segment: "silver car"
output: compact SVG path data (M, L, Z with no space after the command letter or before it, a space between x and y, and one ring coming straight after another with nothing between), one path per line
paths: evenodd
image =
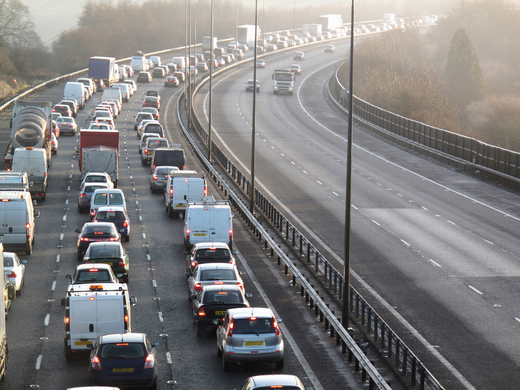
M290 375L271 374L267 375L259 375L250 377L244 382L240 388L240 390L271 389L277 388L280 389L305 390L304 386L300 379L294 375Z
M192 273L194 274L187 273L188 280L189 294L190 297L197 294L201 290L202 286L218 284L218 285L227 284L237 284L244 292L244 283L235 265L226 263L209 263L207 264L199 264Z
M4 273L7 278L14 286L16 291L16 295L21 295L21 289L24 284L25 280L25 264L28 262L25 260L20 260L17 254L13 252L3 252L4 269Z
M157 166L153 171L150 177L150 189L152 193L156 191L164 191L164 185L167 180L169 170L179 170L179 168L175 166Z
M277 370L283 369L284 363L284 343L279 325L280 319L276 319L270 309L266 308L237 308L235 309L228 309L223 320L218 320L219 327L216 332L217 340L217 355L222 357L222 364L224 371L228 371L231 367L231 363L256 362L274 362Z

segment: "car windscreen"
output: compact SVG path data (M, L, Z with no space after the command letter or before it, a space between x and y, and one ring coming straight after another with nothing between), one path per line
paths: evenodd
M229 260L231 259L230 252L228 249L224 248L212 248L208 249L200 249L196 251L195 257L197 260L200 259L218 259L223 260L221 259Z
M109 270L90 269L85 270L80 270L76 276L75 282L99 282L106 281L111 282L112 280L108 271Z
M110 193L109 196L110 201L110 205L122 205L124 201L122 195L119 193Z
M99 212L98 212L95 219L98 221L111 221L122 220L126 219L126 217L123 211L101 211Z
M108 257L121 257L121 247L118 245L107 246L103 245L104 246L90 246L88 250L88 257L92 258L101 257L103 258Z
M147 143L147 148L168 147L168 142L165 140L148 140Z
M203 297L203 302L206 304L210 304L214 303L217 304L224 303L222 304L240 303L244 303L241 294L235 291L231 292L225 291L206 291Z
M168 175L169 171L169 169L167 168L161 168L156 170L156 174L157 176L162 175Z
M274 320L271 318L266 318L250 317L252 318L240 319L234 319L234 323L233 334L257 334L274 333L274 330L272 322Z
M163 129L161 125L159 124L149 123L151 124L147 124L144 130L145 133L156 133L161 134L163 133Z
M90 175L86 177L85 182L107 182L107 178L104 176L100 176Z
M207 270L202 270L200 273L200 280L202 281L221 280L236 280L235 273L233 270L227 269L211 269Z
M101 346L99 356L104 359L124 359L143 358L145 355L145 349L142 343L126 343L122 342L120 343L116 343L104 344Z
M83 232L87 234L100 234L98 235L110 234L114 233L114 231L115 227L111 223L110 225L106 224L100 225L101 224L97 224L93 225L90 225L85 227Z

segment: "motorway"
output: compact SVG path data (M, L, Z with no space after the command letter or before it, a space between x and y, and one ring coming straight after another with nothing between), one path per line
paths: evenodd
M225 374L216 355L215 334L196 336L189 303L185 271L185 258L181 220L168 218L164 210L163 197L149 191L149 168L142 166L137 150L138 140L133 129L133 118L139 110L145 91L150 88L158 89L162 96L161 121L167 130L170 141L183 144L187 152L188 168L201 169L179 132L175 114L175 106L182 88L164 88L162 79L154 79L151 86L139 84L139 90L123 107L123 111L115 122L120 134L121 145L119 186L129 200L132 232L130 242L123 244L130 253L130 295L137 296L138 304L132 310L132 332L146 332L152 341L158 341L159 389L229 389L238 388L248 376L275 373L273 364L243 365ZM73 231L88 221L88 215L79 213L77 207L77 191L81 178L74 149L78 144L78 137L64 135L60 138L58 155L53 156L46 201L37 204L42 216L36 222L34 255L20 257L28 260L25 285L20 296L13 303L7 322L9 357L7 374L3 387L7 389L65 389L69 387L89 385L87 358L67 364L63 350L63 309L59 306L67 288L66 274L71 274L77 264L75 247L78 235ZM239 269L243 274L246 290L254 295L249 300L253 306L270 306L283 320L282 327L286 345L285 367L282 372L298 375L306 386L317 390L335 388L360 389L338 353L307 310L305 305L292 291L237 218L235 225L235 238ZM90 110L101 100L101 93L97 93L77 116L78 127L88 127ZM62 98L63 86L58 86L30 99L56 103ZM5 148L10 133L8 117L2 115L0 123L0 148ZM218 194L210 186L210 193Z
M353 285L397 332L447 389L499 389L515 387L520 378L520 310L518 302L520 267L519 229L520 225L520 198L515 194L389 144L356 127L354 131L351 260ZM266 59L267 68L257 70L261 89L256 98L256 185L329 259L338 269L342 269L344 253L344 226L346 186L347 121L327 104L326 86L329 78L348 49L348 42L336 45L336 54L324 54L321 47L305 50L306 57L296 83L297 92L292 96L273 95L271 76L274 69L284 68L295 62L290 53ZM251 156L252 93L245 92L244 83L253 76L252 66L228 72L214 81L212 113L213 139L244 172L249 172ZM208 95L207 87L200 91L195 103L198 117L207 125Z

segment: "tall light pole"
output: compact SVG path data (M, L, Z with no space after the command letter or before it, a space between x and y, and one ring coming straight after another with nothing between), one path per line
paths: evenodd
M188 1L190 0L185 0L185 63L187 59L188 35L188 10L187 12L188 6ZM187 87L186 83L184 83L184 95L185 99L184 100L184 105L186 109L188 106Z
M188 47L189 45L188 52L188 58L187 62L185 66L186 81L188 81L188 100L189 98L188 105L188 129L192 128L192 96L191 73L191 41L192 37L191 32L192 28L191 27L191 0L189 0L188 13L189 38Z
M210 19L210 52L209 56L210 60L209 75L209 118L208 141L208 153L207 158L209 162L211 162L212 144L212 83L214 63L213 58L213 49L214 51L213 42L214 38L213 37L214 32L213 31L213 0L211 0L211 4L210 11L211 12Z
M258 17L257 6L258 0L255 0L255 25L254 48L254 57L253 70L254 74L253 79L253 98L252 121L252 134L251 157L251 182L250 205L250 212L254 215L255 203L255 162L256 128L256 97L257 91L256 87L257 79L257 56L258 34Z
M352 0L351 13L350 61L349 78L349 97L348 136L347 167L346 193L345 220L345 229L344 250L345 254L344 269L343 303L342 308L342 323L344 328L348 330L349 322L349 297L350 275L351 234L351 219L352 197L352 168L353 122L353 75L354 35L354 0Z

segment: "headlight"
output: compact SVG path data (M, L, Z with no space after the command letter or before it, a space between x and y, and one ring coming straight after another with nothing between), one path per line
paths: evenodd
M274 90L278 90L278 86L276 86L275 85Z

